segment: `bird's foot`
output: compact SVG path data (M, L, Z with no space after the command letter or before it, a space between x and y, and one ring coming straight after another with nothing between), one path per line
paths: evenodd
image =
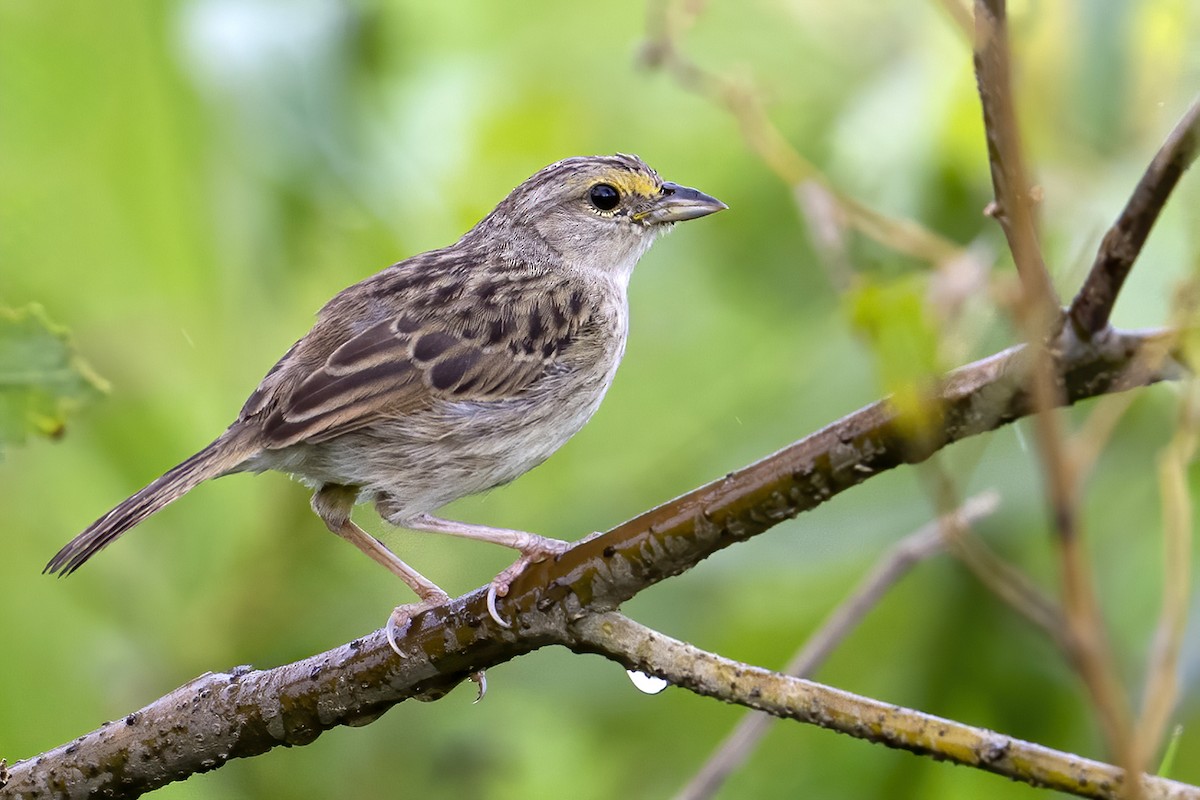
M386 634L390 647L402 658L408 657L399 647L398 640L407 630L413 618L419 614L444 604L450 600L449 595L443 592L439 595L430 593L419 602L401 605L396 607L391 614L386 626Z
M511 565L496 576L489 586L487 597L487 609L491 618L504 628L510 628L511 624L500 615L496 606L497 599L507 595L513 581L531 565L560 555L572 547L573 543L551 538L526 534L532 538L526 545L520 548L521 556Z
M443 592L442 596L430 596L417 603L406 604L396 607L390 615L385 631L390 647L402 658L408 657L400 648L398 642L400 636L404 635L413 618L419 614L444 604L450 600L449 595ZM482 669L469 675L469 680L477 684L477 697L473 702L477 703L483 699L487 691L487 685L486 674Z

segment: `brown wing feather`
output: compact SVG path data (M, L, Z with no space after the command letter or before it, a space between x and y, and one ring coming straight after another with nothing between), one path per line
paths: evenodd
M499 302L479 302L467 308L410 305L404 316L386 318L349 336L335 336L319 324L270 374L243 411L243 416L263 414L263 446L274 450L304 441L318 443L361 427L383 417L412 413L439 399L485 401L514 396L536 381L570 344L584 320L579 313L580 293L562 286L515 305ZM320 361L314 358L323 341L328 355Z

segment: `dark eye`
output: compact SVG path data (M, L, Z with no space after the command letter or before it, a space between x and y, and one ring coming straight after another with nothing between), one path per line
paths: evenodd
M594 207L602 211L610 211L616 208L620 200L620 192L613 186L606 183L598 183L590 188L588 198Z

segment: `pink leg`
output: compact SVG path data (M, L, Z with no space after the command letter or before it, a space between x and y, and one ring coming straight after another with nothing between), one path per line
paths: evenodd
M446 592L400 559L381 542L364 531L349 518L358 491L351 487L335 486L324 486L312 497L312 506L315 511L332 531L353 544L363 552L404 581L421 599L421 603L401 605L392 612L387 625L387 634L390 645L399 654L403 656L397 644L397 635L415 614L446 603L450 598Z
M487 603L489 613L496 622L506 628L511 626L499 614L496 608L496 598L506 596L512 583L529 565L561 554L571 547L571 543L526 532L448 520L426 514L411 516L400 516L385 498L377 502L377 507L383 517L391 524L413 530L445 534L494 543L517 550L521 555L516 561L494 578L489 587Z

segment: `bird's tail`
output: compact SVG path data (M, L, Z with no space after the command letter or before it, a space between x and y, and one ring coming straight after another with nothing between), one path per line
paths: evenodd
M237 428L231 428L211 444L173 468L138 492L125 500L96 521L62 548L49 562L43 572L65 575L72 573L91 557L125 532L183 495L204 480L217 477L234 469L257 450Z

